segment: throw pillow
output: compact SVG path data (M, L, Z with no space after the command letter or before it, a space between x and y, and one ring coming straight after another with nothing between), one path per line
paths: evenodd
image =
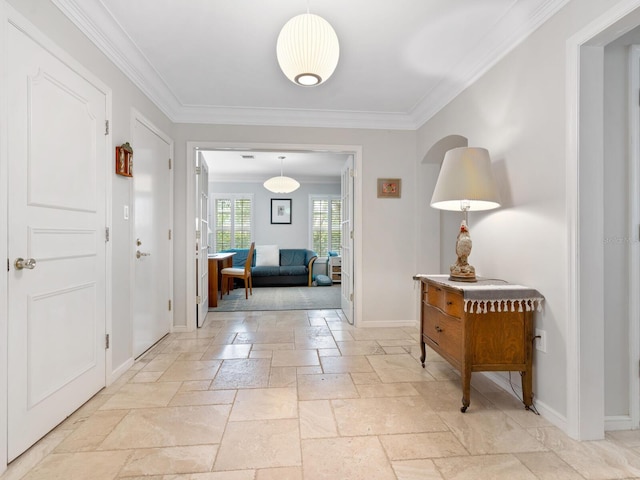
M280 258L279 247L276 245L256 245L255 249L256 251L256 261L255 266L279 266Z

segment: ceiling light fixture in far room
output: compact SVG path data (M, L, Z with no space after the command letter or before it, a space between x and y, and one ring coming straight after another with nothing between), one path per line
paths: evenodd
M294 179L290 177L283 176L283 162L286 157L282 156L278 157L281 161L281 172L280 176L275 176L265 181L263 185L266 189L274 193L290 193L296 190L300 187L300 183Z
M335 31L327 21L318 15L310 14L307 7L307 13L293 17L282 28L278 37L276 49L278 63L284 74L293 82L302 86L316 86L326 81L335 71L339 58L339 42Z
M446 152L430 204L433 208L445 210L460 211L464 213L456 243L457 262L450 267L450 281L476 282L475 268L468 264L467 259L471 252L471 239L467 224L467 212L487 210L498 208L501 201L492 172L489 152L483 148L462 147L450 150Z

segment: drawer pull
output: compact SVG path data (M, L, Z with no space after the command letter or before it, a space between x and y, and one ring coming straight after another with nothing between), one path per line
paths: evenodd
M435 326L435 330L439 333L443 332L443 329L441 327L437 326Z
M447 301L446 304L450 306L451 305L453 305L453 302L451 301Z

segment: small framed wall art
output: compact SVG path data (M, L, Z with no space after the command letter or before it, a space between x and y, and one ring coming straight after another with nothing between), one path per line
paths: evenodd
M271 199L271 224L291 224L291 211L292 199Z
M400 198L401 194L401 179L397 178L378 178L377 183L377 198Z
M129 143L127 142L122 145L116 147L115 166L115 173L122 176L133 177L133 150Z

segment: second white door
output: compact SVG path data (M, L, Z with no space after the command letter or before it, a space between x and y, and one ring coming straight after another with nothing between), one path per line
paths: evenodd
M134 251L135 273L133 307L134 311L133 340L133 349L134 357L138 357L170 331L172 318L171 270L172 266L171 233L171 218L172 190L171 173L172 141L149 122L138 114L133 117L133 133L131 145L133 150L134 222Z

